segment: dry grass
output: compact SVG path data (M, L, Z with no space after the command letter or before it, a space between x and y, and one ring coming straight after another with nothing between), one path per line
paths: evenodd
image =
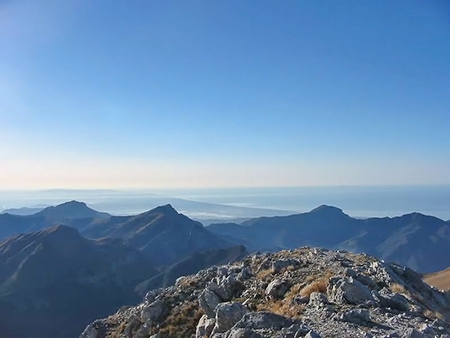
M296 283L298 284L294 284L287 292L284 297L284 298L291 299L298 295L302 287L300 283Z
M318 275L310 275L306 277L305 280L308 283L310 283L316 280L317 278L318 280Z
M123 332L125 328L125 322L123 322L114 330L115 331L111 333L110 337L113 338L119 338L120 336Z
M393 293L408 294L407 290L404 287L404 286L397 283L392 283L389 288Z
M267 281L272 274L273 274L273 270L270 268L268 269L262 270L257 273L256 277L261 280L263 281Z
M332 272L328 271L326 273L321 276L317 276L315 275L306 277L305 281L309 284L302 288L299 292L299 294L303 297L309 297L313 292L326 293L326 292L330 277L332 276Z
M286 272L287 271L291 272L296 270L296 267L294 265L290 265L286 268Z
M427 275L424 277L424 281L428 284L437 288L441 290L450 290L450 268L449 267L448 269L435 273Z
M302 314L306 308L306 305L297 303L293 301L294 297L298 295L301 288L301 284L297 283L292 286L284 295L283 299L279 300L272 299L268 300L263 297L260 298L260 302L255 305L253 311L266 311L278 314L287 317L297 319L302 319Z
M324 278L315 281L307 285L303 288L300 291L300 295L303 297L308 297L314 292L325 293L327 289L328 283L328 279Z
M202 311L198 307L196 303L188 302L178 307L173 307L173 309L164 321L164 322L157 331L164 337L186 337L190 335L190 333L194 332L197 324L202 315Z
M423 313L424 316L431 320L440 319L444 319L444 315L441 313L437 311L433 311L426 309Z
M282 300L272 300L258 304L256 307L256 311L266 311L281 315L287 317L295 319L301 319L303 311L306 309L306 306L302 304L292 304L290 299L286 298Z

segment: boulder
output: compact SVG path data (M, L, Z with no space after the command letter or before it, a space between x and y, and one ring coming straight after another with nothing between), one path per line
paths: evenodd
M412 328L408 328L408 329L401 333L401 337L404 338L426 338L429 336L424 334Z
M312 331L310 331L303 337L306 338L321 338L319 334L314 331L310 330Z
M303 324L297 324L297 323L285 328L283 328L280 332L281 337L286 338L292 338L305 337L303 336L311 330Z
M199 305L206 315L210 318L215 318L215 314L214 310L216 307L221 301L221 300L217 294L207 288L203 290L199 296Z
M308 306L311 307L317 307L315 308L323 307L328 304L329 304L329 302L326 296L322 293L316 292L314 292L310 294Z
M293 259L279 259L272 262L272 271L275 273L277 273L286 268L290 266L296 266L300 264L301 263L297 260Z
M141 314L141 317L143 322L154 322L158 320L161 316L163 313L163 304L161 300L157 300L152 303L143 307Z
M391 293L388 289L384 288L378 292L374 290L372 291L372 295L375 300L383 307L389 308L401 311L409 311L409 303L407 299L402 295L398 293Z
M210 319L207 315L203 315L200 319L197 325L195 337L197 338L201 338L208 337L210 336L215 324L215 319L211 318Z
M288 289L288 284L285 280L275 279L268 285L265 291L266 296L267 296L272 299L279 299L283 298L284 295Z
M357 305L359 304L363 304L369 301L373 301L372 295L370 291L367 287L357 280L351 277L347 278L338 277L334 277L330 279L327 291L330 300L337 304L348 303Z
M365 309L354 309L350 310L340 314L339 319L343 321L349 322L360 325L365 325L371 322L370 317L369 311Z
M248 267L245 267L238 273L237 278L239 281L243 281L248 279L253 276L253 275L251 271Z
M90 323L85 329L80 336L80 338L99 338L101 337L98 330L95 327L94 323Z
M228 303L222 303L217 306L215 310L216 315L215 320L215 325L213 333L222 333L232 328L248 311L245 306L240 303L226 302Z
M222 277L219 282L213 281L209 283L208 288L210 290L220 297L221 301L229 301L235 294L243 289L243 285L240 281L236 279L234 274L231 274L226 277ZM219 280L219 278L216 279Z
M240 321L236 323L235 327L238 328L261 329L265 329L280 330L285 327L288 327L295 323L295 321L286 317L276 314L268 312L251 312L244 315Z
M150 303L152 303L157 297L159 295L163 292L163 289L159 288L158 289L154 289L147 292L144 298L144 301Z
M249 329L245 328L233 328L226 333L219 333L212 335L211 334L211 338L262 338L262 336L255 332Z

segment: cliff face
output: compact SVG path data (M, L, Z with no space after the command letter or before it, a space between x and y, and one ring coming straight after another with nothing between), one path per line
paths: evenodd
M422 282L421 277L410 269L381 261L369 256L304 247L299 249L269 254L248 256L241 262L200 271L195 275L179 278L174 286L148 292L143 303L133 307L123 308L107 318L98 320L88 326L80 338L121 337L143 338L148 337L212 337L216 338L247 337L255 338L264 337L296 338L303 337L450 337L450 295L439 291Z

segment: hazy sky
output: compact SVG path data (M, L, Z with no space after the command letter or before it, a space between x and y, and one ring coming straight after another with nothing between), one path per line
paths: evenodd
M450 5L448 1L343 1L297 0L293 1L237 0L174 1L76 0L5 0L0 3L0 188L189 187L414 184L450 184Z

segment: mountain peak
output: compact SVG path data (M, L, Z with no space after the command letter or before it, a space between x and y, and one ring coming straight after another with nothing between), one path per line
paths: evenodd
M87 207L87 204L85 202L81 202L76 200L70 200L72 201L64 202L57 206L61 207L64 206L81 207Z
M75 234L79 235L78 231L74 228L65 225L59 224L58 224L42 230L38 232L44 235L54 234L57 233L61 234L65 233L70 234Z
M345 213L342 210L342 209L332 206L326 205L320 205L320 206L310 211L310 213L320 214L335 215L341 215Z
M88 207L86 203L73 200L54 206L50 206L39 212L35 215L51 218L104 218L109 217L109 214L100 212L97 211Z
M158 213L166 215L178 215L178 213L173 207L171 204L167 204L165 205L159 206L155 208L150 210L149 213Z

